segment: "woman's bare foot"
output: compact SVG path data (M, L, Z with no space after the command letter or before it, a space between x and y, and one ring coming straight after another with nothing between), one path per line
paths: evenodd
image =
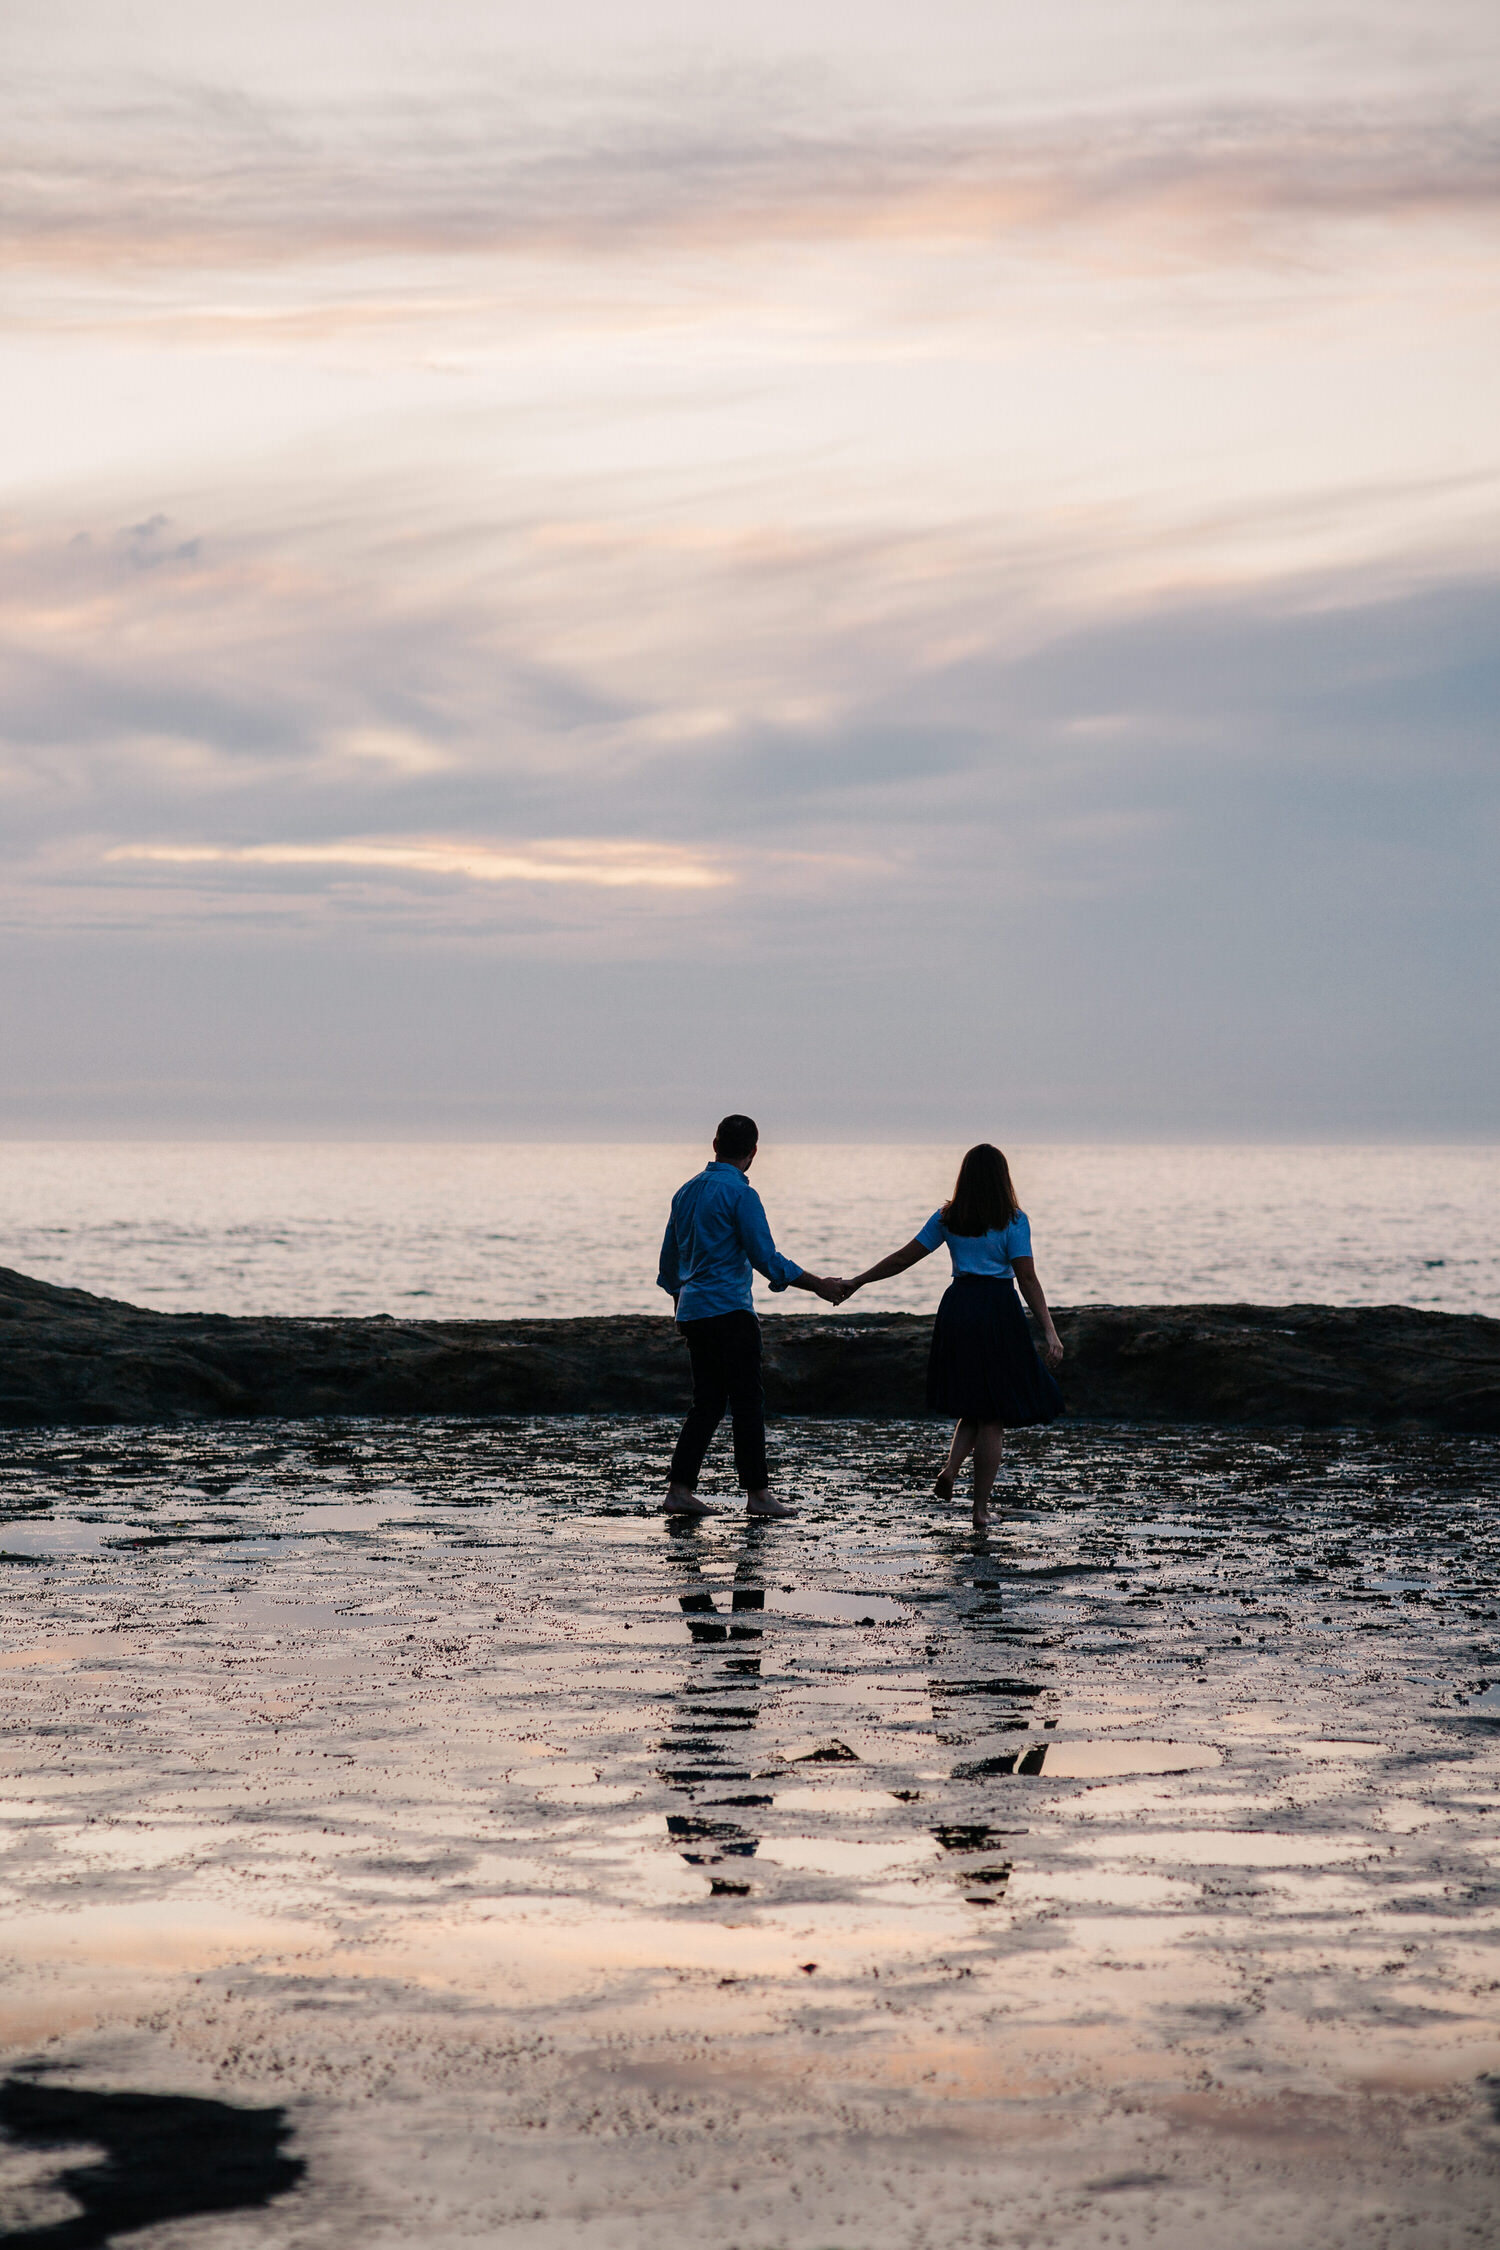
M976 1534L985 1534L988 1529L988 1514L987 1505L976 1505L972 1509L972 1527Z
M954 1477L946 1468L935 1479L933 1489L936 1496L945 1501L951 1500L954 1492Z
M784 1518L796 1515L794 1508L772 1497L768 1490L747 1494L746 1516L759 1519L770 1518Z
M697 1517L722 1512L715 1504L702 1500L692 1488L676 1484L670 1486L661 1511L666 1514Z

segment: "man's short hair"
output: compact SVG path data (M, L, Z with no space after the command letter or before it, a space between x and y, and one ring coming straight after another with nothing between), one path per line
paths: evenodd
M746 1115L736 1113L725 1116L716 1128L713 1145L718 1156L731 1161L750 1154L758 1148L758 1128L754 1120Z

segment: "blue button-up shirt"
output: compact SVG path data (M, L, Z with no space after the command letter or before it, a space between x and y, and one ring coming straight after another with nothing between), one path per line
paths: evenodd
M752 1267L766 1277L773 1292L783 1291L804 1270L777 1253L760 1198L739 1166L715 1160L676 1192L663 1241L657 1285L677 1299L677 1318L684 1322L752 1308Z

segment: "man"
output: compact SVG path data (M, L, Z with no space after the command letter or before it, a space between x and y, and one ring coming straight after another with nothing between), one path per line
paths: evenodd
M786 1517L795 1511L770 1496L766 1461L760 1330L752 1300L752 1267L766 1278L774 1294L795 1286L839 1304L845 1293L842 1283L810 1274L776 1252L760 1198L746 1177L758 1149L758 1128L751 1118L736 1113L721 1120L713 1141L713 1161L675 1194L662 1248L657 1284L673 1297L679 1330L690 1351L694 1400L674 1450L664 1513L696 1517L719 1511L696 1494L700 1466L727 1407L731 1414L736 1471L752 1518Z

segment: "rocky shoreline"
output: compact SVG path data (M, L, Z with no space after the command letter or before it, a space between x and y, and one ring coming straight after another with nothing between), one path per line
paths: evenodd
M218 1418L677 1412L687 1397L686 1358L666 1316L413 1323L388 1317L305 1319L158 1313L0 1270L0 1425L143 1424ZM1062 1377L1070 1413L1084 1418L1275 1427L1357 1425L1465 1432L1500 1432L1500 1320L1401 1308L1236 1305L1060 1308L1056 1316L1069 1353ZM779 1413L884 1417L920 1414L930 1321L921 1315L773 1315L765 1320L767 1401Z

